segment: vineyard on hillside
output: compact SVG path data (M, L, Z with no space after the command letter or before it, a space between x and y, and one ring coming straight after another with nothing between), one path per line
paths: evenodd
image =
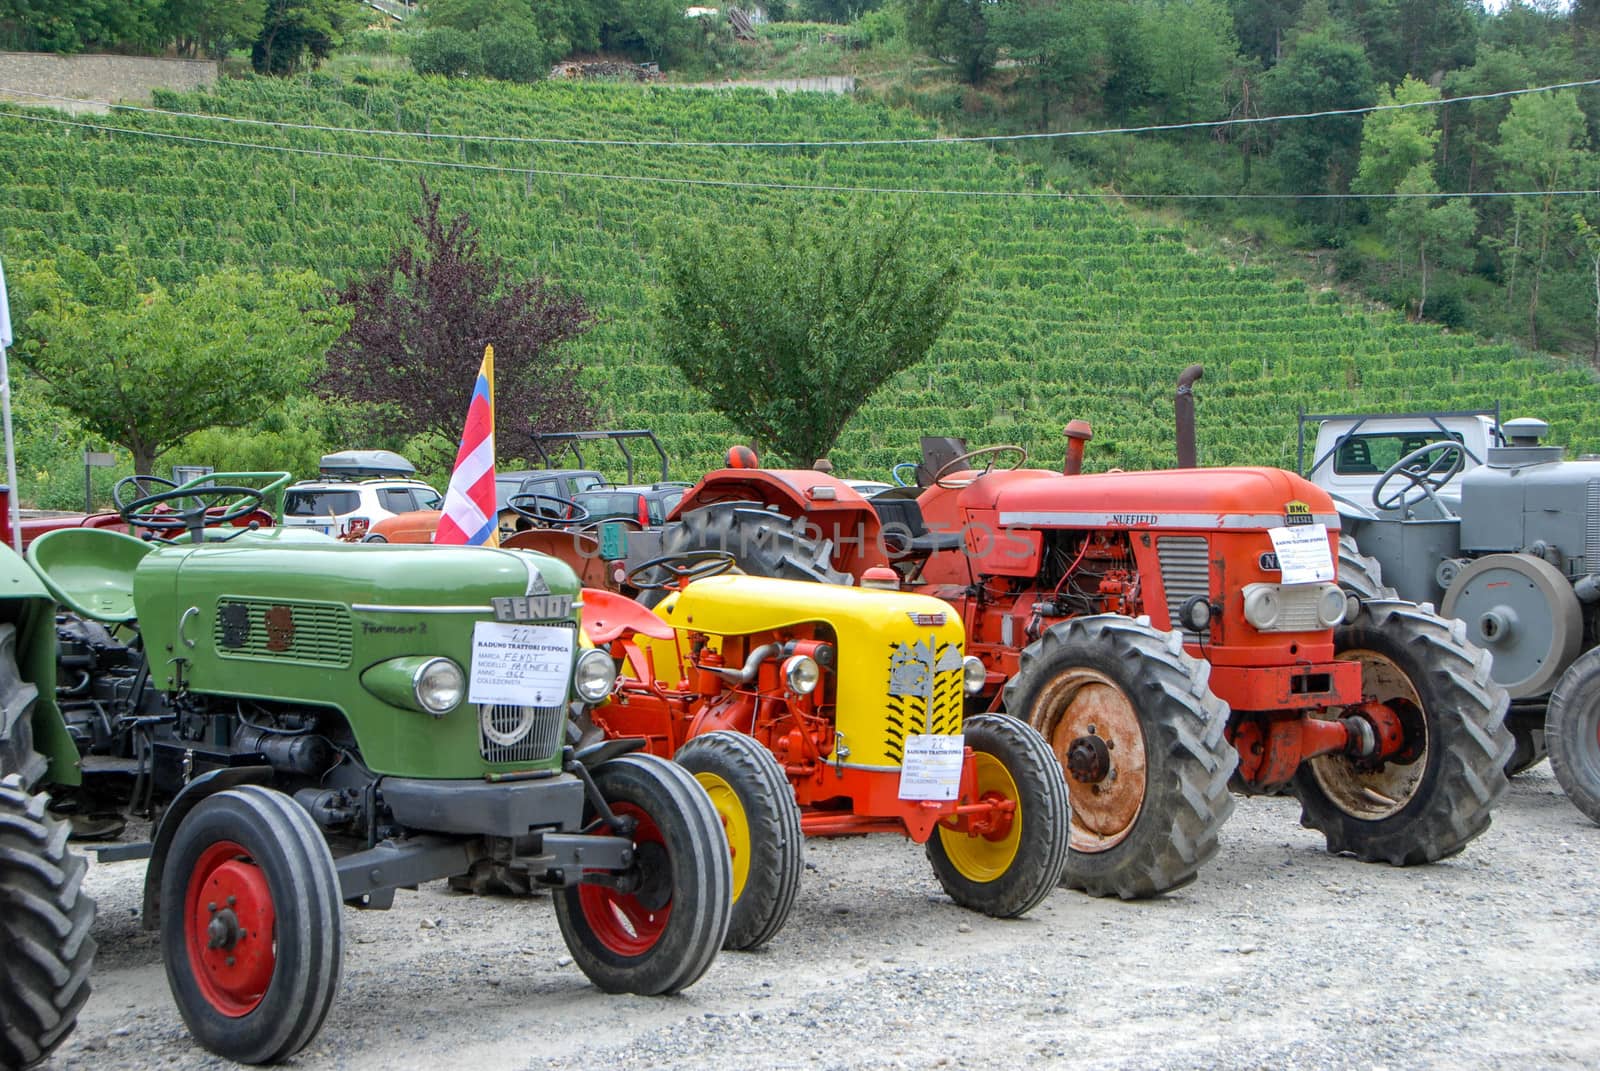
M812 206L845 228L861 213L895 213L914 200L917 227L971 254L963 304L928 359L885 388L855 418L832 457L843 472L876 476L916 453L920 434L963 434L974 444L1019 441L1046 464L1059 463L1062 424L1077 416L1093 420L1092 468L1171 465L1172 382L1187 363L1205 364L1199 411L1202 462L1294 464L1295 412L1407 407L1465 408L1501 402L1509 414L1548 418L1554 439L1581 451L1600 450L1600 405L1588 371L1351 306L1263 270L1188 249L1178 231L1147 226L1102 201L1040 197L1036 176L982 147L953 145L787 148L628 147L423 139L389 134L294 130L126 112L69 120L211 141L158 139L64 125L57 113L50 124L0 116L0 157L8 162L0 199L0 253L11 263L67 245L98 253L125 244L160 282L181 282L224 265L313 268L337 283L380 262L409 228L422 174L451 211L469 210L490 248L521 268L546 272L580 290L604 320L581 344L606 423L656 428L684 477L705 469L736 436L655 354L651 325L663 238L705 220L750 222ZM253 79L221 82L215 93L160 97L169 109L306 124L504 137L676 141L885 139L927 137L935 131L912 115L835 97L551 83L528 87L377 75L347 83L314 74L296 81ZM754 189L736 183L1020 193L1033 196L948 196ZM218 140L297 150L293 153L219 145ZM474 164L478 171L418 164ZM726 185L682 185L684 177Z

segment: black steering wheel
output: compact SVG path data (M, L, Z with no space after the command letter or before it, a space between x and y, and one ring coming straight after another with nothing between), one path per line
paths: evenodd
M625 578L626 583L641 591L665 590L700 579L725 573L735 566L733 554L718 550L690 550L649 559L629 570ZM659 580L645 580L643 575L658 568L670 576Z
M936 486L947 489L952 489L967 486L971 480L951 483L944 482L944 476L968 467L963 464L975 458L987 456L1015 455L1015 460L1009 465L1005 466L1005 470L1013 470L1021 466L1027 459L1028 455L1024 447L1012 444L999 444L972 450L960 455L943 465L936 473L933 481ZM984 474L992 471L996 462L992 460L984 466Z
M1439 500L1435 492L1446 484L1465 467L1466 453L1461 443L1447 439L1427 444L1402 456L1382 474L1372 491L1372 502L1380 511L1413 506L1425 497L1432 500L1445 518L1453 518L1456 514ZM1383 494L1386 485L1399 476L1407 483L1390 494ZM1423 460L1436 453L1431 462L1422 465Z
M175 482L158 476L136 474L120 478L112 487L112 499L115 508L120 515L127 507L128 503L123 502L125 491L132 496L128 501L147 497L163 489L173 489L178 486Z
M551 528L563 528L587 522L590 517L589 510L572 500L544 493L521 493L510 497L506 503L509 508L538 527ZM553 504L560 512L552 512L547 504Z
M130 525L158 531L188 530L194 543L202 542L207 525L224 525L257 511L263 506L265 495L261 489L238 486L212 486L175 488L157 492L132 501L119 509L120 517ZM195 504L187 508L156 512L150 507L186 499ZM221 510L214 515L208 511L214 508Z

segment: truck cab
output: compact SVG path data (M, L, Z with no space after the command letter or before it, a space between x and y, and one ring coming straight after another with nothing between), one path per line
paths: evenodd
M1485 464L1490 449L1506 445L1497 410L1358 414L1299 414L1299 469L1307 478L1330 493L1340 505L1353 504L1363 511L1373 510L1372 492L1386 471L1408 454L1434 442L1452 440L1462 445L1461 473ZM1460 504L1460 479L1452 479L1439 489L1438 496L1447 503ZM1313 446L1307 457L1308 438Z

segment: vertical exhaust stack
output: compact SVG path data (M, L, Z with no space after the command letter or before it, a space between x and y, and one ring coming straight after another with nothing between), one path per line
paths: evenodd
M1193 385L1203 377L1202 365L1194 364L1184 369L1178 379L1175 399L1176 443L1177 467L1181 469L1197 467L1197 452Z
M1064 475L1076 475L1081 473L1085 446L1092 438L1092 430L1089 421L1076 419L1069 422L1063 429L1063 435L1068 441L1062 471Z

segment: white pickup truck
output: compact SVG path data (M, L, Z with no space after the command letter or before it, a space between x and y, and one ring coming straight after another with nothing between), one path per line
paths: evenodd
M1329 491L1339 501L1356 504L1364 510L1374 510L1373 491L1387 471L1407 455L1432 442L1452 440L1462 444L1461 466L1455 474L1483 465L1489 448L1505 445L1497 410L1362 414L1299 414L1299 469L1309 480ZM1442 499L1459 502L1459 485L1452 479L1437 491ZM1307 457L1308 437L1313 448Z

